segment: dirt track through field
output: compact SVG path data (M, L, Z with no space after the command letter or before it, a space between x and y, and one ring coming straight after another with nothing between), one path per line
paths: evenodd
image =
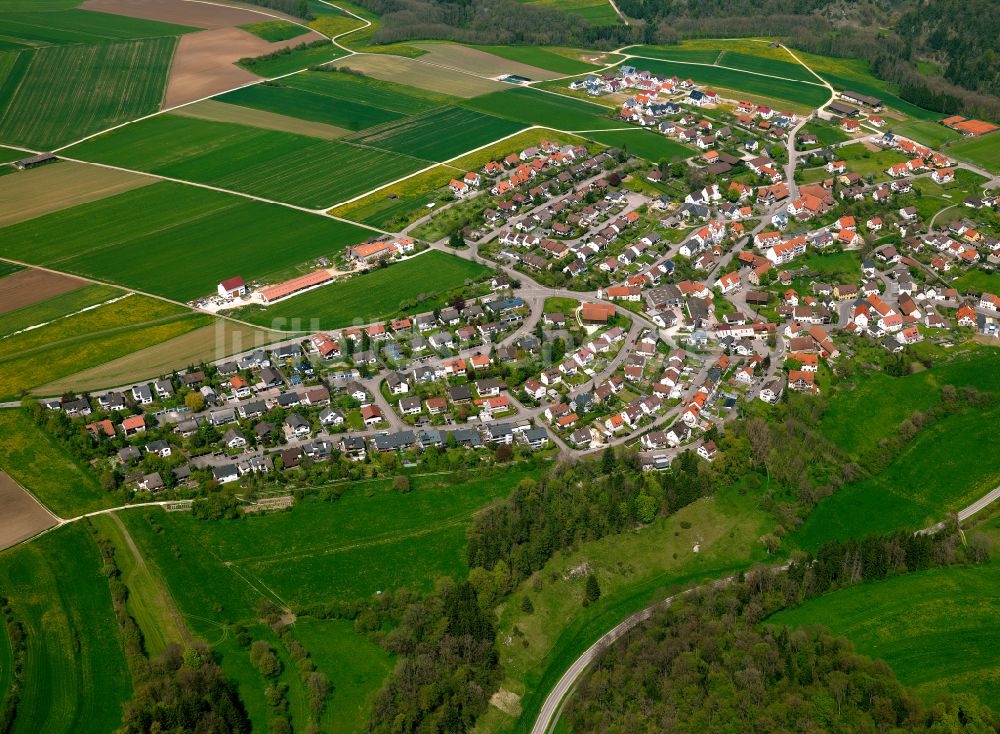
M265 14L242 8L207 4L182 0L88 0L79 7L84 9L170 23L198 28L213 29L260 22L270 20ZM262 8L267 14L282 15L278 12Z
M0 280L0 314L31 305L83 286L87 283L75 277L32 269L16 272Z
M43 531L57 524L57 519L29 493L5 473L0 470L0 550L6 549Z
M321 35L315 32L276 43L269 43L250 33L235 27L224 27L185 35L180 38L171 68L164 104L167 108L187 103L229 90L258 80L262 77L234 65L241 58L261 56L282 48L295 46L301 43L321 39Z
M155 179L139 174L65 161L0 177L0 227L29 219L72 206L90 202L129 190L155 183Z

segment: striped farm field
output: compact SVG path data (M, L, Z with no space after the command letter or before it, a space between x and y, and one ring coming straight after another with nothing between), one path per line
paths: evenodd
M599 105L557 94L549 93L527 88L512 88L467 100L463 105L487 113L497 115L528 124L538 125L567 131L623 128L624 124L607 116L608 111Z
M266 204L226 194L165 181L0 229L0 255L110 282L183 301L214 293L217 282L238 273L248 281L283 271L318 257L333 255L370 237L370 230L277 205Z
M350 101L406 115L415 115L435 109L443 105L457 102L460 98L446 94L388 81L341 71L310 71L281 80L283 84L335 100Z
M1 24L3 40L9 43L20 44L26 48L65 44L96 44L115 41L174 36L198 30L197 28L109 13L71 8L65 10L29 12L3 12ZM3 3L0 10L6 10L7 3Z
M117 123L153 112L158 108L163 96L168 71L176 43L172 36L152 39L87 46L77 45L55 46L19 54L14 67L0 89L0 104L9 100L0 116L0 136L5 142L43 149L50 149Z
M160 115L119 129L68 149L67 156L156 173L168 177L207 184L306 207L325 208L425 167L430 162L411 156L344 143L240 125L207 121L175 115Z
M584 52L575 52L576 59L570 56L570 50L566 49L559 53L538 46L474 46L479 50L514 61L561 74L581 74L599 68L595 65L578 59Z
M400 153L406 152L428 160L443 161L469 150L522 130L525 125L460 107L446 107L417 117L400 120L346 139L357 143Z
M588 133L588 137L610 147L626 149L629 154L638 156L654 163L664 160L668 161L681 160L691 157L696 151L663 135L639 128L633 128L625 131L605 131L593 133Z
M219 101L274 113L282 114L356 131L399 119L404 115L380 108L348 100L335 99L308 91L290 87L280 82L274 82L246 87L218 97Z

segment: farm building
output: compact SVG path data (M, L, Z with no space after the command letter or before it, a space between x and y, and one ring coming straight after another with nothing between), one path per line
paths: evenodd
M217 286L218 295L223 298L231 299L244 296L247 290L246 285L242 277L238 276L234 276L219 283Z
M318 270L276 285L267 287L256 292L259 297L265 304L270 304L316 286L324 284L332 280L330 273L326 270Z

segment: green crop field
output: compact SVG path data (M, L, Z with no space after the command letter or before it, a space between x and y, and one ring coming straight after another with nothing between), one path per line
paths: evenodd
M696 151L663 135L639 128L634 128L626 131L608 131L592 133L586 133L587 137L607 146L626 149L630 154L638 156L652 162L657 163L662 160L670 161L690 158Z
M936 122L921 120L908 120L897 124L892 124L891 131L895 133L912 139L924 145L937 149L945 143L961 139L961 134Z
M295 23L283 20L274 20L242 25L238 27L272 43L287 40L309 33L309 30Z
M17 64L0 89L0 103L10 100L0 118L0 138L9 143L49 149L126 120L153 112L159 107L165 88L167 74L176 44L175 37L163 37L144 40L102 44L93 46L70 45L49 47L18 55ZM9 92L14 80L20 81L13 92Z
M122 295L123 291L113 287L98 285L86 285L54 297L5 313L0 324L0 337L4 337L27 327L51 321L75 312L86 307L95 305Z
M240 60L239 65L255 74L267 78L275 77L307 69L312 66L325 64L335 60L345 55L346 51L330 43L320 45L294 48L286 52L279 52L272 58L254 58Z
M528 124L539 125L565 131L622 128L624 124L607 116L608 110L599 105L561 95L525 88L514 88L476 97L463 103L468 107Z
M672 61L641 59L637 58L630 61L630 64L653 73L670 77L690 78L699 83L800 104L814 108L826 102L830 95L829 91L818 83L811 83L772 78L721 67L707 66Z
M457 101L459 98L445 94L361 75L338 71L311 71L281 80L282 84L337 100L349 101L406 115L420 114Z
M5 43L30 48L62 44L98 44L107 42L182 35L200 29L110 13L97 12L73 8L55 11L41 10L37 12L7 12L6 2L0 9L1 40Z
M101 560L96 546L83 525L58 529L28 544L0 553L0 586L27 630L27 654L25 662L25 680L12 733L25 734L42 731L54 734L107 734L121 724L121 704L131 695L131 680L113 611L108 583L101 571Z
M995 560L980 567L947 567L900 575L881 582L859 585L810 600L799 607L781 612L767 620L767 624L798 626L821 624L850 639L861 653L887 662L901 681L929 701L948 694L971 693L995 710L1000 710L1000 665L996 652L1000 647L1000 631L996 623L1000 610L1000 562Z
M368 238L371 232L350 224L280 206L266 204L166 181L6 227L0 236L0 255L96 278L185 301L212 293L219 281L239 273L248 281L284 271L324 255L328 257ZM136 211L144 212L142 217L134 217ZM242 256L234 261L235 251Z
M394 121L346 139L352 142L441 162L462 154L469 150L515 133L522 129L524 125L461 107L446 107L416 117Z
M9 163L24 157L28 154L23 151L8 147L0 146L0 163Z
M818 146L830 146L847 140L851 138L838 127L818 120L815 120L808 123L802 128L801 133L813 133L817 138L818 142Z
M425 167L429 162L411 156L294 134L229 123L213 122L174 115L160 115L98 137L70 149L67 154L74 157L156 173L162 175L221 187L271 199L308 207L325 208Z
M801 265L813 272L820 273L823 277L831 280L848 282L856 279L860 273L861 257L855 252L847 251L832 253L813 253L802 260Z
M281 81L246 87L218 97L219 101L324 123L356 131L402 118L402 114L377 107L344 99L336 99L309 91L285 86Z
M275 325L274 328L287 328L289 324L319 324L314 328L335 328L349 325L360 319L363 324L387 318L399 313L404 302L426 297L418 308L429 308L428 300L437 294L462 286L466 280L482 280L490 271L484 266L440 251L431 251L403 262L337 283L310 291L276 304L264 310L248 316L248 320L261 325Z
M793 542L803 548L813 550L825 541L879 533L901 528L918 529L947 518L949 514L962 508L1000 484L1000 467L995 462L979 460L985 456L996 456L1000 450L1000 438L991 432L981 432L978 427L1000 418L1000 408L975 410L945 418L925 429L879 474L845 486L819 503L799 530L791 536Z
M99 487L92 470L80 466L21 410L5 409L0 411L0 432L6 439L0 443L0 467L21 485L30 491L53 512L63 517L70 517L111 506L112 498Z
M899 424L914 412L925 410L938 401L941 387L947 383L957 387L972 386L981 390L995 392L1000 391L1000 353L995 349L978 348L955 357L952 362L938 365L931 369L903 377L891 377L883 373L866 374L863 379L848 381L834 388L829 395L829 407L818 427L823 435L855 458L876 447L881 440L893 434Z
M1000 172L1000 132L995 131L985 136L961 141L950 146L945 152L949 155L974 163L994 173Z
M628 48L625 53L657 59L707 64L714 64L724 52L720 49L711 48L707 49L700 48L696 49L665 47L659 46L641 45ZM626 62L641 68L645 59L637 59L633 62Z
M580 74L600 68L595 65L584 62L560 53L556 53L542 47L532 46L473 46L480 50L510 60L562 74Z
M157 344L209 324L212 318L204 315L195 315L177 306L141 296L131 297L55 321L45 326L3 339L0 343L0 396L11 398L23 392Z
M16 264L4 261L0 261L0 279L25 269L24 267Z
M786 61L727 50L723 52L715 63L720 66L730 67L760 74L764 74L816 83L817 77L801 64L797 63L789 56Z
M994 271L988 272L980 270L969 270L950 284L962 293L971 291L978 293L987 292L997 294L1000 290L1000 275Z

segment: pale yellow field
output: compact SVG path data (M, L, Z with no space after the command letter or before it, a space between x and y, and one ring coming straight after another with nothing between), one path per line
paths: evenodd
M171 114L211 121L241 124L266 129L289 132L329 140L335 139L349 132L345 129L326 124L240 106L214 100L208 100L180 108Z
M0 227L40 216L44 214L79 204L90 202L132 189L155 183L155 178L76 162L61 161L40 167L0 177Z
M519 75L535 80L546 80L561 77L561 74L496 56L480 50L454 44L434 43L422 43L414 45L427 51L426 55L419 57L421 62L429 62L466 71L480 76L495 77L507 74Z
M371 54L359 54L343 61L344 65L376 78L461 97L469 98L508 88L508 84L478 77L474 75L421 62L422 60Z

